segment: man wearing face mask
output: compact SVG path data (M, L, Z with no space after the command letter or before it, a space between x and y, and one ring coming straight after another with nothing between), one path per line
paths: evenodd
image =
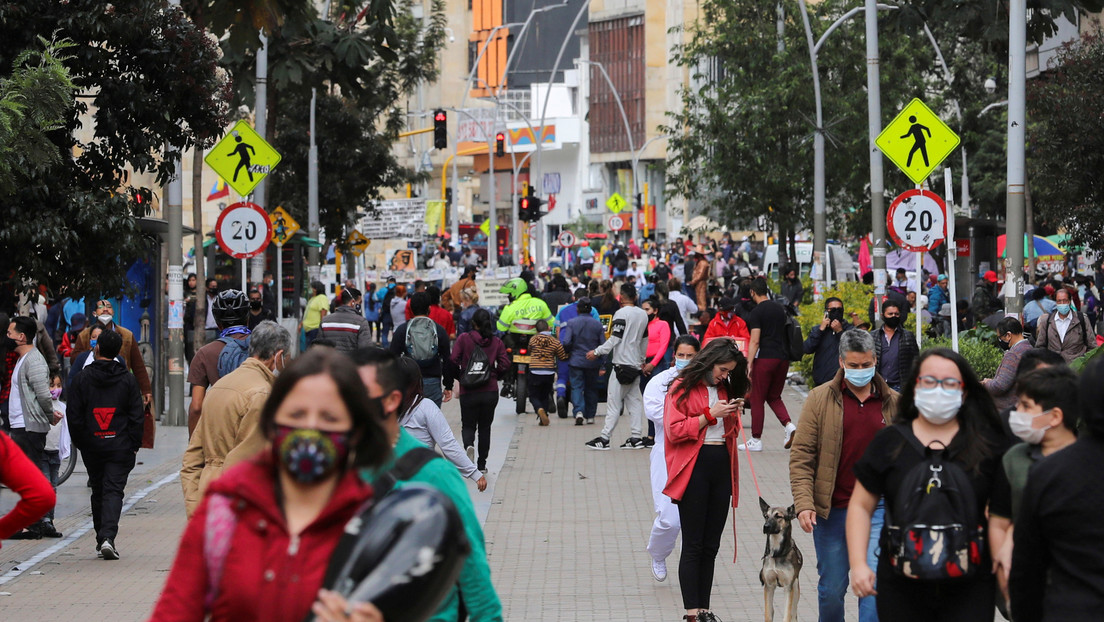
M898 395L875 370L874 340L868 332L851 330L842 333L838 340L838 370L831 380L811 390L803 407L790 456L790 479L795 508L801 528L813 536L818 562L819 581L818 586L819 620L826 622L842 622L844 618L844 599L847 591L849 565L845 534L847 507L855 484L854 465L863 455L874 436L889 423L896 414ZM861 622L877 622L874 597L867 597L859 601L859 618ZM878 507L871 518L872 530L880 530L884 521L884 507ZM877 568L876 539L871 542L867 560L872 568Z
M493 585L487 560L484 534L467 488L456 467L440 456L426 462L412 475L396 479L395 490L407 483L418 483L431 486L450 498L456 506L472 549L462 568L457 585L445 599L431 620L470 620L474 622L501 622L503 618L501 603ZM425 447L400 425L399 417L404 397L404 389L408 384L398 362L398 356L388 351L373 347L358 350L352 354L371 399L379 401L384 414L382 424L386 434L393 442L393 458L378 469L363 469L360 478L373 484L393 470L404 455L419 447Z
M256 289L249 291L249 312L247 316L247 327L251 330L255 329L259 324L265 321L275 321L275 317L264 305L262 294Z
M1089 350L1096 347L1096 335L1087 316L1077 310L1071 302L1070 293L1064 288L1059 288L1055 293L1056 310L1052 313L1042 316L1038 321L1035 347L1048 349L1060 354L1067 362L1071 362Z
M67 421L74 446L79 449L87 469L91 491L91 507L98 551L104 560L119 560L119 551L115 544L123 502L124 490L142 441L144 412L138 385L133 375L114 360L122 346L122 337L107 329L98 338L94 362L83 370L72 386L67 405Z
M262 297L262 307L271 317L275 322L277 317L276 298L276 288L274 274L267 270L264 274L262 284L257 288Z
M185 500L186 512L189 517L194 513L209 483L222 474L227 455L238 446L243 446L243 453L251 454L262 449L264 442L263 434L257 429L262 408L271 391L276 375L287 365L291 343L290 332L274 322L268 321L260 323L250 336L249 357L234 371L223 377L206 391L201 416L183 457L180 478Z
M1067 366L1037 369L1022 376L1016 383L1014 410L1010 412L1009 423L1015 436L1022 442L1010 448L1003 457L1001 467L997 472L989 508L989 534L995 572L1005 600L1009 600L1008 579L1012 564L1013 542L1013 526L1022 507L1023 494L1031 467L1039 460L1071 445L1077 440L1076 426L1079 415L1078 400L1078 377Z
M212 277L206 280L206 296L205 343L210 343L217 339L219 335L218 323L213 311L213 304L219 293L218 281Z
M913 362L919 351L914 334L902 327L906 315L897 301L890 299L883 302L882 313L883 325L871 331L875 344L875 352L877 360L877 371L890 387L899 392L902 385L910 372Z
M998 323L997 330L1000 347L1005 351L999 366L993 378L983 380L982 383L992 396L999 412L1003 412L1015 405L1016 397L1013 388L1015 384L1018 366L1022 357L1031 347L1030 342L1023 337L1023 326L1016 317L1005 317Z
M718 311L710 322L704 335L703 346L713 339L719 337L729 337L735 339L739 348L746 354L750 336L750 332L744 320L736 314L736 299L727 296L721 298L718 304Z
M363 297L360 291L351 287L342 288L341 294L338 299L338 305L333 312L322 318L320 326L321 336L332 341L336 350L348 354L358 349L374 345L370 323L365 319L361 310Z
M13 318L6 328L6 336L14 345L13 350L19 356L12 368L11 383L8 401L8 420L10 436L49 481L49 467L45 453L46 436L52 424L60 418L60 414L54 414L50 392L50 372L45 359L32 342L37 331L37 322L32 318L21 316ZM40 524L31 527L29 531L39 534L44 526Z
M101 299L95 305L95 320L121 336L122 344L119 354L125 360L127 369L133 373L141 390L143 403L147 405L152 401L152 388L148 372L133 332L128 329L118 325L114 321L113 305L109 300ZM91 350L90 339L91 325L80 333L70 355L70 359L75 362L77 356L83 352Z
M851 330L853 326L844 319L844 306L842 300L836 297L830 297L825 300L825 313L821 322L818 326L812 328L803 344L803 351L807 354L813 354L813 382L817 386L830 382L835 376L840 368L838 355L840 339L845 331Z

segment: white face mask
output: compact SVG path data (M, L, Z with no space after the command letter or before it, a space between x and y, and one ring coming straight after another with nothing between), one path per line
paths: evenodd
M950 391L937 387L929 389L917 388L915 392L914 402L921 416L930 423L937 425L945 424L954 419L963 402L963 395L961 390Z
M113 319L113 315L109 314L102 314L97 316L97 319L102 323L106 325L110 323Z
M1041 413L1034 414L1016 410L1010 411L1009 418L1009 425L1013 434L1025 442L1031 444L1040 444L1046 432L1051 426L1036 429L1032 427L1034 418L1048 414L1053 409L1049 409Z

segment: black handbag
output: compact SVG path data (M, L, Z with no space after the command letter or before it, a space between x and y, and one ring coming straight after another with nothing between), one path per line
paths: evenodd
M641 369L626 365L613 365L615 374L619 383L623 385L628 385L633 383L641 374Z

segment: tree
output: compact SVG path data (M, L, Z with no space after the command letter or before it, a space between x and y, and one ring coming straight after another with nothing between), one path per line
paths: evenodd
M1027 91L1029 159L1033 199L1038 213L1048 226L1064 230L1069 234L1071 245L1104 252L1104 187L1100 181L1104 163L1104 120L1100 113L1104 105L1104 38L1095 34L1065 47L1059 54L1057 66L1029 83Z
M53 0L0 1L0 67L7 69L20 54L39 42L39 37L51 32L74 43L64 63L80 93L65 113L63 126L47 133L58 160L32 169L15 191L0 196L0 212L6 216L0 232L0 247L16 251L0 255L0 278L33 281L57 288L65 284L74 295L99 295L127 291L127 266L144 253L147 243L135 218L147 215L150 206L136 202L126 171L154 173L161 184L172 175L175 163L163 156L166 144L181 149L210 144L228 120L229 85L225 73L217 68L217 43L195 27L180 10L160 1L125 3L118 7L108 2L59 3ZM81 125L92 118L91 128Z

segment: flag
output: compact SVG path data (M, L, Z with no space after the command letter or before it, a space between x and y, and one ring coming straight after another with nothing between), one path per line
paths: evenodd
M229 196L229 188L225 181L220 177L218 177L209 194L206 200L210 201Z

